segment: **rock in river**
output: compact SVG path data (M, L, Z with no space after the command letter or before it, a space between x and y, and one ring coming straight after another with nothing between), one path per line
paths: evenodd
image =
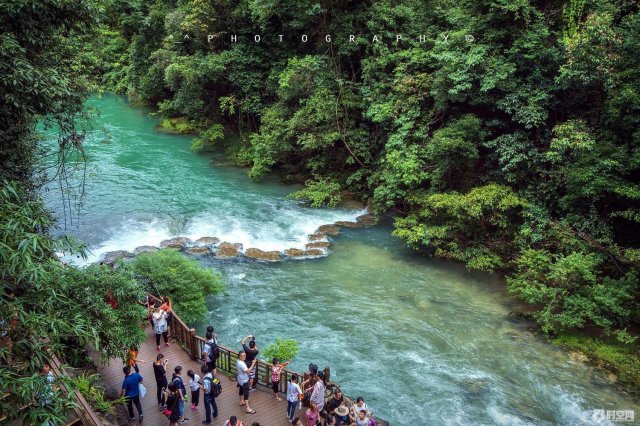
M318 233L310 234L308 236L308 240L312 242L314 241L318 241L325 240L327 235L319 232Z
M203 246L193 246L195 247L190 247L185 250L186 254L197 255L204 255L212 253L211 249L209 247Z
M220 242L219 238L215 237L202 237L198 239L197 238L196 243L208 245L213 244L217 244Z
M130 258L134 256L133 254L127 251L122 250L118 250L116 251L112 251L105 253L102 262L108 264L112 264L117 260L123 258Z
M277 251L263 251L259 249L255 248L249 248L245 250L245 256L254 259L259 260L272 261L276 261L280 260L280 253Z
M184 237L177 237L162 241L160 244L161 247L166 247L173 248L182 249L187 245L185 244L191 243L191 239Z
M151 253L155 252L159 250L160 249L154 246L139 246L134 249L134 254L137 255L145 253Z
M352 228L356 228L361 227L364 225L362 224L357 222L345 221L338 221L334 223L336 224L335 225L343 227Z
M322 250L317 248L312 248L314 249L309 249L305 251L305 256L323 256L327 254Z
M308 249L321 248L328 248L330 245L331 244L327 241L319 241L315 242L312 242L305 245L305 247Z
M336 235L338 235L340 231L339 227L335 225L322 225L316 230L315 234Z
M367 226L375 225L377 221L375 215L371 214L363 214L365 215L358 216L356 219L357 222L362 225Z
M222 258L234 257L239 255L239 251L242 247L242 244L225 242L223 242L218 245L218 250L216 256Z
M305 251L300 249L294 248L289 248L284 251L285 256L290 257L300 257L305 256Z

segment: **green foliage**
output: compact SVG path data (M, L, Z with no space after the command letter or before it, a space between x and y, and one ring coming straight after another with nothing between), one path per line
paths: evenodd
M302 199L310 201L311 206L316 208L324 206L332 208L337 206L341 201L341 196L340 192L341 188L339 183L320 177L314 180L309 180L305 182L305 188L293 193L289 196L295 199Z
M65 237L53 238L48 233L53 223L41 200L31 196L18 184L5 184L0 191L0 279L2 293L0 300L0 318L4 318L3 331L6 335L0 351L0 381L3 391L11 391L0 403L0 413L12 419L26 414L19 412L19 408L37 401L37 389L42 386L43 377L37 373L52 353L70 362L81 357L88 348L93 348L106 359L121 356L130 345L138 344L145 339L144 331L138 325L146 312L136 301L144 296L142 289L128 272L95 265L83 270L62 264L55 255L56 251L72 253L81 248ZM48 417L60 423L72 400L56 396L52 407L29 410L22 421L42 424ZM118 305L114 310L105 300L110 296Z
M408 198L415 207L413 213L396 220L394 235L398 236L414 247L426 246L435 248L436 255L464 261L472 268L490 271L504 267L504 258L508 259L513 248L509 239L520 222L520 211L525 203L509 187L492 184L482 187L474 188L466 194L451 193L445 194L429 194L415 193Z
M74 386L90 404L97 411L104 413L112 413L115 406L125 403L125 397L120 397L114 400L108 400L105 395L105 390L100 384L102 381L102 377L98 374L89 374L84 372L72 378L71 382Z
M194 139L192 143L192 149L197 152L203 151L219 142L223 140L224 136L222 124L215 124L199 135L199 137Z
M275 342L269 345L261 351L262 357L268 362L272 362L273 358L278 358L281 364L286 361L292 361L299 352L299 346L297 341L293 339L283 339L282 337L278 337Z
M113 7L113 16L100 34L114 38L97 43L96 64L112 54L114 63L100 65L105 81L118 80L128 85L129 95L158 107L161 118L184 117L189 123L207 130L193 144L198 151L221 141L235 163L250 167L249 175L255 180L275 170L308 186L293 196L310 200L312 205L335 205L340 189L373 198L376 210L396 209L402 215L396 222L396 234L414 248L465 262L471 268L509 273L511 293L534 304L544 330L596 326L620 336L625 325L638 326L638 288L630 283L640 272L640 55L640 14L634 2L575 0L543 4L526 0L482 2L433 0L427 8L422 1L321 3L313 2L238 2L187 0ZM257 31L285 35L282 40L265 36L259 44L252 40ZM128 40L128 59L122 64L122 40ZM237 43L227 43L228 32L239 35ZM176 38L187 33L192 39L175 44ZM359 34L355 42L348 42L349 34ZM305 44L299 38L302 31L309 37ZM233 127L239 137L228 138ZM581 288L569 284L574 278ZM331 44L323 39L331 33Z
M219 274L210 269L203 268L197 261L191 259L174 249L164 249L154 253L147 253L137 256L132 263L132 268L135 274L150 284L150 288L156 291L162 296L167 296L173 301L173 309L183 320L187 324L192 324L203 319L207 311L205 300L206 295L219 292L224 289L224 285Z
M591 362L608 370L616 374L617 378L622 384L627 385L635 393L640 387L640 357L638 354L638 344L623 343L609 339L599 338L577 334L573 334L563 333L553 339L553 343L572 350L577 350L583 352L590 358Z

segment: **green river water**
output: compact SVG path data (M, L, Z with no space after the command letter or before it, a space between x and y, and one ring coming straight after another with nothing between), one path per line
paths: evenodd
M331 367L332 376L352 397L363 396L376 413L394 425L530 425L563 425L608 424L593 417L593 409L633 410L640 415L640 403L606 381L605 374L570 359L566 353L552 346L508 317L517 304L506 295L499 277L467 272L461 265L426 258L412 252L391 236L390 219L375 227L343 230L334 240L328 256L320 259L292 260L269 264L243 260L200 259L205 264L223 272L228 286L227 294L208 297L209 317L224 344L235 348L246 334L256 334L259 346L265 346L279 336L299 340L302 349L292 368L303 372L309 362ZM86 142L88 161L86 192L79 217L67 221L67 232L78 236L93 249L88 262L96 261L107 251L154 245L171 236L212 237L270 251L305 246L306 236L322 224L354 219L362 211L309 209L285 197L297 187L280 185L275 177L260 183L251 182L244 170L227 166L222 155L192 153L189 138L155 132L156 122L142 109L130 108L123 97L106 96L89 101L101 111ZM44 197L63 223L62 201L54 186Z

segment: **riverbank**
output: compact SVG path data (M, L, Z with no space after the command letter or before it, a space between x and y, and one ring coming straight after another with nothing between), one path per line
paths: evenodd
M570 351L570 356L577 360L600 368L609 373L607 377L611 383L617 383L636 396L640 396L640 343L625 345L612 338L596 337L575 333L564 333L550 339L552 343Z

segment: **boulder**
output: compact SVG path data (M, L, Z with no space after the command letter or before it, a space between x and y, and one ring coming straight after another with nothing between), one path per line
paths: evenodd
M319 232L312 234L308 234L308 240L312 242L314 241L318 241L325 240L326 238L326 234L320 233Z
M221 258L234 257L238 256L239 252L243 245L235 243L223 242L218 245L218 249L216 255L216 256Z
M314 249L309 249L304 251L305 256L323 256L327 253L326 252L322 250L317 248L312 248Z
M369 226L373 225L377 223L376 217L372 214L366 214L356 217L356 221L360 224L365 226Z
M305 256L305 251L300 249L294 248L289 248L284 251L285 256L290 257L300 257Z
M321 248L327 248L330 246L330 242L326 241L319 241L315 242L308 243L304 246L308 249Z
M340 231L339 227L335 225L322 225L316 230L315 234L336 235L338 235Z
M255 248L249 248L245 250L245 256L254 259L258 260L271 261L276 261L280 260L280 253L277 251L263 251L259 249Z
M197 238L196 243L207 245L217 244L220 242L219 238L213 237L202 237L198 239Z
M354 228L362 227L363 226L361 223L348 221L338 221L334 224L341 227Z
M361 210L365 208L366 207L364 203L358 200L352 199L346 199L340 203L338 207L346 209Z
M162 241L160 244L161 247L165 248L169 248L184 249L187 244L192 242L189 238L183 237L176 237L166 240Z
M116 250L118 251L114 251L106 252L103 257L102 262L106 264L112 264L119 259L126 258L130 258L134 256L133 253L131 253L127 251L121 250Z
M137 255L145 253L151 253L155 252L159 250L159 248L154 246L139 246L134 249L134 254Z
M186 254L197 255L204 255L211 254L212 252L210 248L205 246L193 246L195 247L190 247L185 250Z
M466 391L471 394L477 394L485 392L488 388L488 384L487 380L480 378L468 378L464 380L462 384Z

